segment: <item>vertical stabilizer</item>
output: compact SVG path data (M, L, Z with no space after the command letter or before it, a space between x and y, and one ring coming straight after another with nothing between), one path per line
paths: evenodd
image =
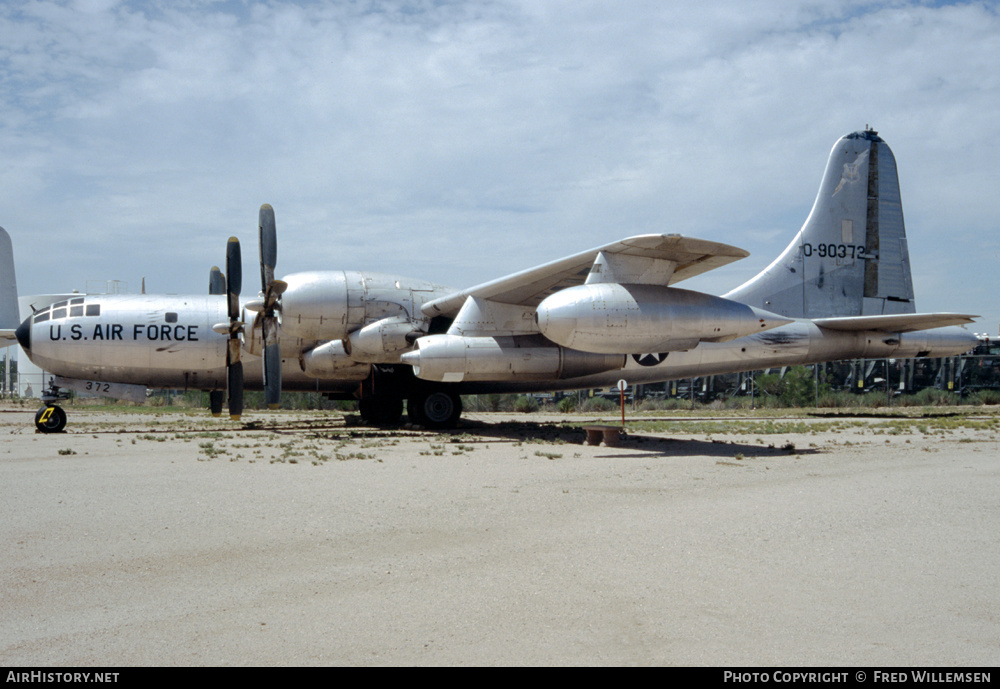
M888 145L872 129L844 136L834 145L813 207L805 223L791 243L774 262L753 279L723 296L788 317L820 318L824 317L911 313L915 312L912 283L895 159Z
M16 281L14 270L14 263L11 239L4 229L0 227L0 330L11 331L17 328L20 322ZM4 340L0 346L13 343Z

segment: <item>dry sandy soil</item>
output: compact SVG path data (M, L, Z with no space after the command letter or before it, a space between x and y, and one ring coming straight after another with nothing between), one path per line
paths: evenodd
M907 420L864 419L773 422L738 418L714 428L693 419L673 428L633 430L620 448L583 446L582 417L471 414L459 432L379 431L346 425L342 415L290 414L247 416L248 427L200 415L71 411L67 434L36 435L30 410L0 409L0 483L2 487L0 664L7 666L262 665L995 665L1000 655L1000 426L995 415L982 422L957 422L949 415Z

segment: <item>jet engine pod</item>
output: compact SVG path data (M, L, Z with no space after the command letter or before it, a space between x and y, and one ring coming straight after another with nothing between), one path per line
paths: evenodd
M878 356L884 356L885 348L892 348L891 356L899 358L949 356L967 352L978 344L979 340L975 335L960 327L943 327L929 330L891 334L884 334L878 346L871 346L877 341L873 338L868 338L869 346L867 351L878 352Z
M698 292L657 285L639 285L611 283L597 283L575 286L555 293L541 302L536 311L539 330L548 339L562 346L595 353L665 352L690 349L700 342L722 342L764 331L791 322L791 320L744 304Z
M353 380L360 381L368 377L371 368L370 364L356 362L346 353L342 340L335 340L320 345L300 355L300 365L304 373L312 378L325 379Z
M625 364L625 355L597 355L554 346L537 336L521 337L466 337L454 335L439 334L419 338L414 350L401 356L401 362L413 366L414 375L423 380L442 382L481 381L530 381L556 378L563 379L622 369Z

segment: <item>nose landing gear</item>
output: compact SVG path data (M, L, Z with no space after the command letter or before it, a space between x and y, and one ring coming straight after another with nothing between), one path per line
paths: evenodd
M67 416L65 411L54 402L69 399L69 392L60 388L50 379L49 388L43 390L41 399L45 405L39 409L35 416L35 425L38 432L45 433L58 433L63 431L67 423Z
M35 416L35 425L37 430L42 433L57 433L63 431L67 422L67 416L65 411L60 407L56 405L51 405L40 408Z

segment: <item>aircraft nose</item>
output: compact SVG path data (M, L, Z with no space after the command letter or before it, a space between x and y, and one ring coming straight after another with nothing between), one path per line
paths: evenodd
M31 317L27 317L15 331L15 337L25 352L30 351L30 341Z

